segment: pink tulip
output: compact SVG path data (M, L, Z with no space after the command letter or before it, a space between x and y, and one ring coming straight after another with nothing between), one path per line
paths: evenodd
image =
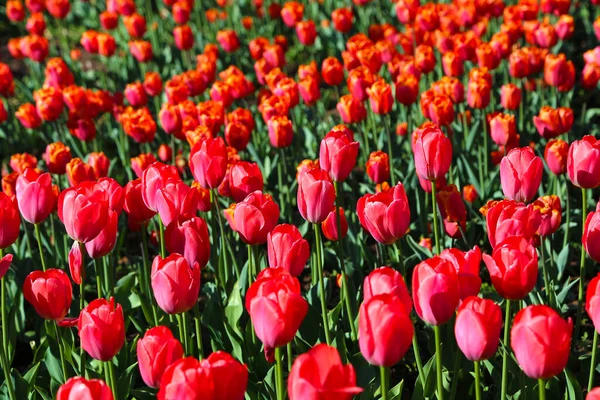
M502 160L500 166L500 179L504 195L510 200L514 200L518 202L529 202L535 198L542 179L543 163L540 157L536 156L531 147L525 147L512 149Z

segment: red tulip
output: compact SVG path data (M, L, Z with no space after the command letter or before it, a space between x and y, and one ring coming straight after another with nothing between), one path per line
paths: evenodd
M234 201L239 202L243 201L249 194L255 191L262 191L264 185L261 171L258 164L244 161L238 161L228 169L228 179L231 195Z
M201 269L207 265L210 255L210 245L208 229L206 222L201 217L195 217L182 222L175 220L168 225L165 231L165 241L167 251L172 254L177 253L183 255L189 265L193 265L197 263Z
M592 259L596 261L600 260L600 246L595 246L600 243L600 203L598 203L595 211L588 214L585 221L582 239L582 243L586 252Z
M58 199L58 216L65 226L67 233L73 240L85 243L93 239L99 235L108 218L109 202L105 191L97 189L93 182L84 182L75 187L64 190L60 195Z
M447 235L453 238L462 238L466 230L466 225L467 211L461 195L458 189L455 185L446 185L445 187L439 188L439 190L436 194L436 199L444 225L444 228Z
M45 220L55 208L57 200L56 195L53 189L51 174L47 173L39 175L35 170L28 168L18 177L16 185L16 195L19 209L24 220L33 224L39 224Z
M125 325L123 311L120 304L116 304L114 298L111 297L110 300L102 299L96 299L89 303L80 313L78 324L78 328L81 346L89 355L95 359L102 361L109 361L120 351L124 344L125 340Z
M371 153L367 161L366 166L366 172L369 177L375 184L379 184L384 182L388 180L390 176L390 170L389 159L388 154L384 152L379 150Z
M600 387L597 387L588 392L588 393L586 397L586 400L599 400L600 398ZM596 36L600 36L600 34L596 34Z
M142 198L142 180L138 178L129 182L128 183L125 188L124 204L124 208L130 219L136 222L137 224L146 222L153 218L156 212L148 209Z
M510 110L515 110L518 108L521 101L521 90L514 84L510 83L502 86L501 89L501 104L505 109Z
M490 134L493 141L499 146L505 146L510 143L517 134L516 129L516 121L515 116L511 114L507 114L499 113L489 120Z
M236 230L244 242L250 245L264 244L267 240L267 236L275 227L279 218L280 212L279 207L273 200L271 196L258 191L254 191L247 196L242 202L237 203L234 213L234 218Z
M16 197L9 197L4 193L0 193L0 249L6 248L13 244L18 239L20 231L20 219L18 206Z
M102 152L91 152L88 157L88 163L92 169L94 173L96 179L100 179L106 177L107 177L110 166L110 161L106 155Z
M47 145L46 150L43 157L46 164L49 172L55 174L64 174L66 171L66 164L70 161L72 157L71 153L70 148L66 146L61 142L55 142Z
M155 298L160 308L168 314L179 314L190 310L196 303L198 298L200 286L200 265L196 262L191 266L182 255L175 253L163 259L159 255L154 259L151 271L151 284Z
M329 173L332 180L339 182L345 181L355 166L359 148L359 143L353 140L353 133L346 127L342 125L338 125L330 130L330 131L322 140L320 146L320 155L319 159L321 168Z
M500 179L504 195L510 200L514 200L518 202L530 202L536 195L541 182L543 169L543 163L540 157L536 156L531 147L513 148L502 160L500 167Z
M368 301L371 297L388 293L398 297L402 302L404 308L408 314L412 309L412 301L405 282L400 273L390 267L384 266L373 271L365 278L363 288L364 302Z
M337 58L333 57L327 57L323 62L321 66L321 72L324 82L331 86L337 86L343 82L344 78L343 66Z
M181 216L185 218L190 218L196 214L198 203L198 192L186 185L183 181L176 179L171 179L166 182L163 187L159 189L155 195L156 209L163 224L167 226Z
M265 347L273 349L283 346L292 341L308 310L308 304L301 294L298 280L290 275L287 271L280 267L265 269L259 273L255 282L251 284L246 294L245 306L250 316L256 335L261 341Z
M184 353L182 345L173 335L167 326L157 326L146 331L145 335L137 343L137 354L138 364L143 381L150 387L157 388L160 386L161 379L166 369L172 364L183 357Z
M459 347L467 359L471 361L479 361L491 358L495 353L498 347L502 325L502 313L500 307L491 300L487 299L483 299L475 296L470 296L465 299L458 310L454 330L457 343Z
M348 224L343 208L340 207L336 210L332 210L327 217L321 224L323 234L328 240L333 241L337 241L341 239L338 233L337 218L336 214L339 215L340 222L341 236L342 239L346 237L348 230Z
M298 2L294 1L287 1L281 9L281 17L283 21L287 27L291 28L295 27L296 24L302 20L304 9L304 5Z
M225 177L227 170L227 152L224 141L220 136L216 138L208 138L197 143L191 150L189 162L192 173L194 177L200 184L203 188L215 189L219 186Z
M460 299L459 294L459 283L456 271L452 263L438 256L435 256L420 263L416 266L413 274L412 283L413 302L417 313L422 320L432 325L441 325L449 321L452 316L453 316Z
M371 108L374 113L382 115L388 114L391 110L394 102L394 98L392 94L392 90L390 85L386 83L384 79L381 79L375 82L374 82L372 86L366 89L366 91L369 97Z
M288 378L287 388L290 400L321 399L351 400L356 395L362 392L362 388L356 386L356 374L352 364L343 364L336 348L323 344L318 344L307 352L297 357L294 362Z
M334 206L336 196L334 187L327 172L319 168L315 168L305 173L298 176L298 185L297 202L299 211L303 218L309 222L316 224L321 223L325 220Z
M131 163L131 167L135 174L138 178L142 178L144 171L151 165L157 161L155 156L150 153L142 153L137 156L130 159Z
M392 244L407 233L410 222L410 211L408 201L403 184L399 183L387 191L374 194L366 194L359 199L357 205L357 213L362 227L370 233L377 242L384 244Z
M77 376L69 379L59 388L56 394L56 400L114 400L113 395L110 387L103 381L99 379L87 379Z
M168 182L181 180L175 166L166 165L159 162L154 162L143 170L141 185L142 185L142 198L147 208L158 213L158 196L161 189L165 187Z
M492 283L499 295L510 300L522 300L534 288L537 281L538 271L538 258L536 250L527 240L522 237L510 237L495 247L492 255L484 254L483 259L489 271Z
M486 219L488 238L491 245L493 247L502 242L507 238L517 236L522 237L532 242L541 222L541 213L532 205L525 206L524 204L509 200L503 200L501 201L492 201L482 208L486 213Z
M474 246L473 249L465 252L455 248L445 249L440 255L440 257L450 262L454 267L457 273L459 289L459 296L461 300L465 300L468 296L478 296L481 285L480 270L481 256L481 252L478 246Z
M299 276L304 269L307 262L310 257L310 248L307 240L304 239L298 228L293 225L285 224L279 224L267 236L267 246L269 266L273 268L277 267L281 267L288 271L293 276Z
M204 366L208 365L214 382L216 399L244 400L248 379L248 369L246 365L241 363L227 353L219 350L214 352L202 362Z
M74 242L69 252L68 257L69 270L72 279L75 284L80 285L85 278L84 258L84 254L82 251L82 247L80 242Z
M99 234L93 239L85 243L86 250L90 257L94 259L103 257L107 255L112 251L116 244L118 227L118 213L109 208L106 222Z
M392 294L379 294L364 301L360 308L359 315L359 344L362 355L369 363L377 366L390 367L399 362L405 355L412 342L414 331L413 325L409 315L410 310L405 309L403 303L399 297Z
M415 165L417 173L421 178L429 180L435 180L445 176L450 167L452 159L452 145L450 139L447 138L438 127L434 125L430 125L418 131L413 140L413 148Z
M68 312L72 301L72 288L71 283L67 275L64 271L57 269L49 269L46 271L33 271L27 276L23 285L23 296L35 309L38 314L45 319L58 321L63 319Z
M301 21L296 24L295 28L298 39L303 45L308 46L313 45L315 41L317 35L316 28L314 21L310 20L304 20L306 21Z
M533 121L537 131L543 138L551 139L570 131L574 122L574 115L572 110L567 107L561 107L557 109L554 109L548 106L543 106L540 110L538 115L533 117Z
M11 263L13 259L13 255L11 254L6 254L4 257L0 258L0 279L2 279L6 274L7 273Z
M546 305L533 305L520 310L515 317L512 326L510 343L519 364L527 376L534 379L549 379L561 373L566 366L570 353L572 330L572 319L565 320L555 311Z
M570 181L576 186L581 188L588 189L594 188L600 186L600 141L589 135L585 135L581 140L576 140L570 146L567 161L567 170Z
M354 97L350 94L341 96L339 101L336 107L342 121L346 124L350 124L359 122L363 121L366 117L366 109L364 105L361 101Z
M274 116L269 119L267 123L269 135L270 142L272 146L278 148L282 148L289 147L292 143L294 135L292 123L287 116L283 115L284 116Z
M159 400L180 400L211 399L215 399L215 383L211 375L210 370L207 365L192 357L187 357L178 360L171 364L163 373L157 398Z

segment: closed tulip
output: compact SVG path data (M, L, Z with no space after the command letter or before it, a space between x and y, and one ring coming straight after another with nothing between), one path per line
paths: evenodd
M586 135L580 140L575 141L570 145L567 160L567 170L570 181L576 186L585 189L595 188L600 186L600 141L589 135Z
M585 221L582 239L582 243L587 254L595 261L599 262L600 258L600 246L597 245L600 243L600 203L598 203L595 211L588 214Z
M514 148L502 159L500 167L500 179L504 195L510 200L514 200L518 202L529 202L535 197L541 183L543 168L543 163L540 157L536 156L531 147Z
M103 381L99 379L87 379L77 376L67 380L58 390L56 394L56 400L112 400L114 399L111 388Z
M170 181L176 181L180 179L177 170L174 166L167 165L159 162L154 162L146 167L143 171L141 178L142 192L142 197L145 204L148 209L157 212L158 210L158 194L163 187Z
M492 255L484 254L483 259L486 265L490 275L492 283L498 294L504 298L511 300L522 300L534 288L537 281L538 271L538 258L536 250L527 240L522 237L510 237L495 247Z
M392 93L392 89L390 85L386 83L384 79L381 79L375 82L374 82L372 86L366 89L367 94L368 94L371 107L374 113L381 115L387 114L391 111L394 101Z
M477 296L480 290L481 284L480 272L481 254L479 247L475 246L471 250L464 252L455 248L445 249L440 255L440 257L450 262L454 267L457 273L459 289L459 296L461 300L465 300L468 296Z
M171 179L164 184L155 195L155 203L158 214L163 224L167 226L180 217L186 218L190 218L196 214L198 203L199 195L197 190L191 188L182 181L178 179Z
M66 168L66 172L69 184L72 186L76 186L83 182L87 182L96 180L96 176L92 167L79 158L73 158L67 163Z
M202 362L204 366L209 366L210 371L215 387L215 399L220 400L244 400L248 379L248 369L246 365L241 363L229 354L219 350L214 352Z
M479 361L491 358L495 353L498 347L502 325L502 313L500 307L491 300L487 299L483 299L475 296L470 296L465 299L458 310L454 330L457 343L459 347L467 359L471 361Z
M587 289L585 308L592 321L596 331L600 331L600 291L599 293L598 288L600 281L600 274L599 274L589 282Z
M515 116L511 114L505 114L499 113L492 118L489 122L490 130L490 135L493 141L499 146L506 146L515 135L517 135L516 130L516 123Z
M65 317L69 310L72 299L72 288L71 283L67 275L64 271L57 269L49 269L46 271L33 271L27 276L23 285L23 296L35 309L38 314L45 319L59 321Z
M197 262L201 269L207 265L210 255L210 245L208 229L206 222L201 217L194 217L181 223L178 219L168 225L165 231L165 238L166 248L169 253L177 253L183 255L189 265L193 265Z
M55 208L57 199L53 188L51 175L47 173L39 175L35 170L27 168L19 177L16 184L16 195L19 209L24 219L33 224L39 224L45 220Z
M308 304L301 294L298 280L290 275L284 268L267 268L259 273L255 282L251 284L246 294L245 306L250 316L256 335L266 348L274 349L283 346L292 341L308 310Z
M340 125L333 128L321 141L319 159L321 168L329 173L331 179L338 182L345 181L348 177L355 165L358 154L359 147L359 143L353 140L353 134L347 127Z
M409 314L409 310L405 309L403 303L400 298L392 294L379 294L364 301L360 308L358 321L359 331L359 345L362 355L369 363L377 366L390 367L399 362L405 355L412 342L414 330Z
M451 142L436 125L429 125L420 130L413 142L413 149L415 165L417 173L421 178L432 181L443 177L449 170L452 159L452 146Z
M75 187L64 190L60 195L58 199L58 214L59 218L64 224L67 234L74 240L80 242L85 243L93 239L99 235L108 218L109 203L106 191L97 189L94 183L90 182L84 182Z
M161 379L160 386L157 396L157 400L187 400L208 399L215 399L215 383L210 373L209 366L192 357L187 357L178 360L171 364L164 372Z
M521 90L514 84L510 83L502 86L500 96L501 94L501 104L505 109L510 110L515 110L518 108L521 101Z
M567 169L567 161L569 149L569 144L565 141L561 139L551 139L546 145L544 153L544 157L547 165L551 172L556 175L562 175L566 173Z
M183 357L184 353L182 345L173 335L167 326L158 326L148 330L143 337L137 343L137 354L138 364L142 378L146 385L154 388L158 388L162 377L166 369L172 364Z
M572 110L567 107L562 107L555 109L548 106L542 106L537 116L533 116L533 121L537 131L543 138L551 139L570 131L574 122L574 115Z
M262 191L264 186L262 173L258 165L259 164L243 161L238 161L228 169L228 180L231 193L231 196L235 202L241 202L251 193L255 191Z
M418 264L415 268L412 279L412 291L415 310L421 319L432 325L443 325L451 319L458 305L460 299L459 294L459 283L456 271L452 263L438 256L435 256Z
M137 156L130 159L131 164L131 168L135 174L138 178L142 178L145 170L150 166L157 161L155 156L150 153L142 153ZM159 164L162 165L164 164Z
M586 397L586 400L600 400L600 387L597 387L588 392L588 393ZM600 27L596 29L599 29L599 34L600 32ZM598 36L600 36L600 34L595 35Z
M400 273L392 268L386 266L374 269L365 279L363 286L363 292L364 302L368 301L371 297L388 293L398 297L401 300L406 311L408 314L412 309L412 300L409 293L404 279Z
M273 201L272 197L259 191L251 192L242 202L237 203L234 213L234 218L236 229L245 243L252 245L264 244L267 240L267 235L276 226L280 213L279 206Z
M139 178L131 181L125 186L124 207L124 211L128 214L130 219L134 221L138 224L144 223L152 219L156 212L149 209L144 202L142 196L142 180Z
M328 85L332 86L336 86L340 84L344 81L344 71L343 66L337 58L333 57L329 57L322 61L321 72L323 79Z
M366 172L370 179L376 184L382 183L386 181L390 178L390 171L389 158L388 154L382 151L378 150L370 154L366 164Z
M323 222L327 217L334 206L336 196L334 186L330 179L329 175L325 170L318 168L313 168L307 172L298 176L298 185L297 202L299 211L303 218L309 222L317 224Z
M64 174L66 171L66 164L70 161L72 157L71 153L70 148L66 146L61 142L56 142L48 145L47 146L43 157L46 164L49 172L55 174Z
M294 135L292 123L287 116L284 115L280 116L274 116L269 119L267 124L268 128L270 142L273 147L278 148L284 148L289 147L292 143Z
M314 44L317 35L315 22L311 20L304 20L306 21L301 21L296 24L295 28L298 39L304 46L309 46Z
M288 271L293 276L299 276L303 271L310 256L310 249L308 241L303 238L298 228L293 225L285 224L279 224L267 236L267 249L269 266L273 268L277 267L281 267Z
M463 237L466 230L466 224L467 212L464 202L460 193L455 185L447 185L439 189L436 194L436 200L444 225L444 229L447 235L455 239Z
M307 352L299 356L295 359L288 377L287 387L290 400L321 399L351 400L356 395L364 391L356 384L356 374L352 364L343 364L336 348L325 344L318 344Z
M217 189L225 177L227 170L227 152L225 144L221 137L215 138L208 138L197 143L191 150L189 162L194 178L199 182L202 187L212 189Z
M13 244L18 239L20 231L20 219L18 206L16 197L10 197L0 191L0 249L6 248Z
M109 361L120 351L124 344L125 340L125 325L122 307L111 296L110 300L102 299L96 299L91 302L81 311L78 322L78 328L81 345L84 350L93 358L101 361Z
M200 267L198 263L190 265L182 255L175 253L163 259L159 255L153 260L151 271L151 284L155 299L162 310L169 314L179 314L190 310L196 303L198 298L200 286Z
M566 366L570 353L572 330L572 319L565 320L553 309L544 305L533 305L520 310L515 317L512 325L510 343L519 364L527 376L533 379L549 379L561 373Z
M527 205L510 200L504 200L500 201L492 201L482 208L485 212L488 237L491 246L495 247L507 238L516 236L524 238L530 242L532 242L541 222L541 215L538 209L533 205Z
M401 182L387 191L374 194L367 194L361 197L357 203L357 213L362 227L370 233L377 242L384 244L392 244L406 234L410 221L410 211L408 201L404 187Z

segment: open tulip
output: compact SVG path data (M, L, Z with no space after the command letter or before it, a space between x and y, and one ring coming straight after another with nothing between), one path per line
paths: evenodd
M110 300L102 299L96 299L91 302L81 311L78 322L78 330L82 348L93 358L102 361L109 361L120 351L125 342L125 325L122 307L111 296Z
M474 296L470 296L465 299L458 310L454 330L457 343L466 358L472 361L479 361L491 358L496 352L499 342L502 325L502 313L499 306L489 299L484 299Z
M421 319L430 324L435 326L445 324L453 316L460 299L459 294L459 283L457 273L452 263L438 256L435 256L418 264L413 272L412 283L413 302L417 313Z
M298 228L293 225L285 224L279 224L267 236L267 246L269 267L281 267L288 271L293 276L299 276L304 269L307 262L310 257L310 249L308 241L303 238Z
M258 165L259 164L243 161L238 161L228 169L228 180L232 199L237 202L241 202L251 193L255 191L262 191L264 186L262 173Z
M541 183L543 168L543 163L540 157L536 156L531 147L514 148L502 159L500 167L500 179L504 195L510 200L514 200L518 202L529 202L535 197Z
M377 242L384 244L391 244L406 234L410 221L410 211L406 194L403 184L399 183L386 192L382 192L375 194L366 194L358 200L357 207L357 212L360 222L364 229L370 233Z
M294 361L288 379L288 394L291 400L334 398L338 400L350 400L364 390L356 385L356 374L352 364L343 364L336 348L323 344L318 344L307 352L297 357Z
M522 300L534 288L537 281L538 271L538 257L535 249L525 238L516 236L506 239L495 247L492 255L484 254L483 259L489 271L492 283L499 295L510 300Z
M157 303L162 310L169 314L179 314L190 310L197 303L200 287L200 267L197 262L191 265L186 260L182 255L175 253L163 259L159 255L155 258L152 264L151 275L151 286Z
M67 275L64 271L57 269L49 269L46 271L33 271L27 276L23 285L23 293L24 297L35 309L38 314L45 319L58 321L63 319L69 311L72 299L72 288L71 283Z
M532 243L541 222L541 212L533 205L526 205L510 200L504 200L500 201L493 201L481 209L486 212L486 222L489 241L492 247L496 246L507 238L515 236L523 237Z
M234 218L236 229L245 243L252 245L264 244L267 240L267 236L273 229L276 225L280 214L279 206L273 201L272 197L259 191L251 192L242 202L237 203L234 213Z
M534 379L548 379L560 374L566 366L570 353L572 330L572 319L565 320L553 309L544 305L533 305L520 310L515 317L512 325L510 343L519 364L527 376Z
M137 343L137 354L138 364L143 381L150 387L158 388L162 377L166 369L173 363L183 357L184 353L182 345L173 335L167 326L158 326L148 330L143 337Z

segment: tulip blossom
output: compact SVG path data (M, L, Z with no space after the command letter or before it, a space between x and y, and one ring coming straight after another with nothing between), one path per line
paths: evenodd
M387 293L395 295L401 300L406 311L408 314L412 309L413 304L404 279L400 273L389 267L385 266L374 270L365 278L363 286L363 296L365 302L374 296Z
M392 244L406 234L410 221L410 212L407 196L403 184L399 183L388 191L375 194L366 194L358 200L357 207L357 213L362 227L370 233L377 242L384 244Z
M227 170L227 151L223 139L219 137L217 138L208 138L196 144L192 149L190 153L190 167L195 179L199 182L202 187L213 189L218 188L225 177Z
M464 252L455 248L446 249L441 252L440 257L450 262L454 267L457 273L459 289L459 296L461 300L465 300L468 296L477 296L479 293L481 285L480 271L481 257L481 252L478 246L474 246L471 250Z
M85 243L93 239L100 234L108 218L109 205L106 191L96 188L94 183L90 182L84 182L75 187L67 189L61 193L58 199L58 215L60 220L64 223L67 233L73 240Z
M323 139L320 146L320 155L319 159L321 168L329 173L330 177L333 181L341 182L346 180L354 167L356 163L356 159L358 155L359 143L353 140L353 133L346 127L342 125L338 125L331 130Z
M550 195L548 196L543 196L539 198L532 203L539 211L541 215L541 221L537 232L540 236L545 237L551 235L557 231L561 224L562 207L561 206L560 198L555 195Z
M156 388L160 386L161 379L166 369L173 363L183 357L184 353L182 345L173 335L167 326L158 326L148 330L143 337L137 343L137 354L138 364L143 381L149 386Z
M600 186L600 141L589 135L585 135L581 140L574 141L570 146L567 159L567 171L569 179L575 186L586 189L591 189Z
M264 185L263 180L263 176L258 164L243 161L239 161L230 167L227 174L232 199L237 202L241 202L251 193L255 191L262 191Z
M323 234L328 240L333 241L337 241L346 237L348 230L348 223L344 211L344 209L340 207L331 211L325 220L321 225ZM338 231L338 219L339 217L339 222L341 234Z
M242 202L237 203L234 213L235 226L243 241L250 245L264 244L267 240L267 236L273 229L276 225L280 214L279 206L273 201L272 197L259 191L251 192Z
M531 147L525 147L512 149L502 160L500 167L500 179L504 195L510 200L514 200L518 202L530 202L535 196L541 183L543 168L543 163L540 157L536 156Z
M154 259L151 269L151 284L153 293L159 307L168 314L179 314L190 310L196 303L198 298L200 287L200 267L197 262L191 265L186 260L182 255L175 253L163 259L159 255Z
M196 263L202 268L207 265L210 255L210 245L208 228L206 223L201 217L192 217L191 219L182 221L176 220L168 225L165 231L165 239L166 249L170 254L177 253L183 255L190 266Z
M331 181L329 175L325 170L318 168L314 168L301 175L298 176L298 185L297 202L299 211L303 218L309 222L314 223L322 223L327 217L334 206L336 195L333 183Z
M526 205L509 200L503 200L501 201L491 201L484 207L481 210L486 218L486 222L489 241L492 247L496 246L507 238L517 236L523 237L531 243L541 223L541 215L539 210L533 205L524 206Z
M102 299L96 299L91 302L81 311L78 322L78 330L82 348L93 358L102 361L109 361L120 351L125 342L125 325L122 307L111 296L110 300Z
M71 400L75 399L90 400L113 400L114 398L110 387L103 381L99 379L87 379L77 376L69 379L59 388L56 394L56 400Z
M285 224L279 224L267 236L267 249L269 266L273 268L277 267L281 267L288 271L293 276L299 276L304 269L310 256L310 249L308 241L303 238L298 228L293 225Z
M450 141L436 125L428 125L423 129L419 129L413 138L413 146L414 160L417 173L421 178L429 180L435 180L440 178L448 172L452 159L452 146Z
M470 296L465 299L458 310L454 330L457 343L459 347L467 359L471 361L479 361L491 358L495 353L498 347L502 325L502 313L500 307L491 300L487 299L483 299L475 296Z
M600 239L600 203L598 203L595 211L589 213L585 221L582 238L582 243L586 252L592 259L596 261L600 260L600 246L597 246Z
M27 276L23 285L23 293L24 297L35 309L38 314L45 319L58 321L63 319L69 311L72 299L72 288L71 283L67 275L64 271L56 269L49 269L46 271L33 271Z

